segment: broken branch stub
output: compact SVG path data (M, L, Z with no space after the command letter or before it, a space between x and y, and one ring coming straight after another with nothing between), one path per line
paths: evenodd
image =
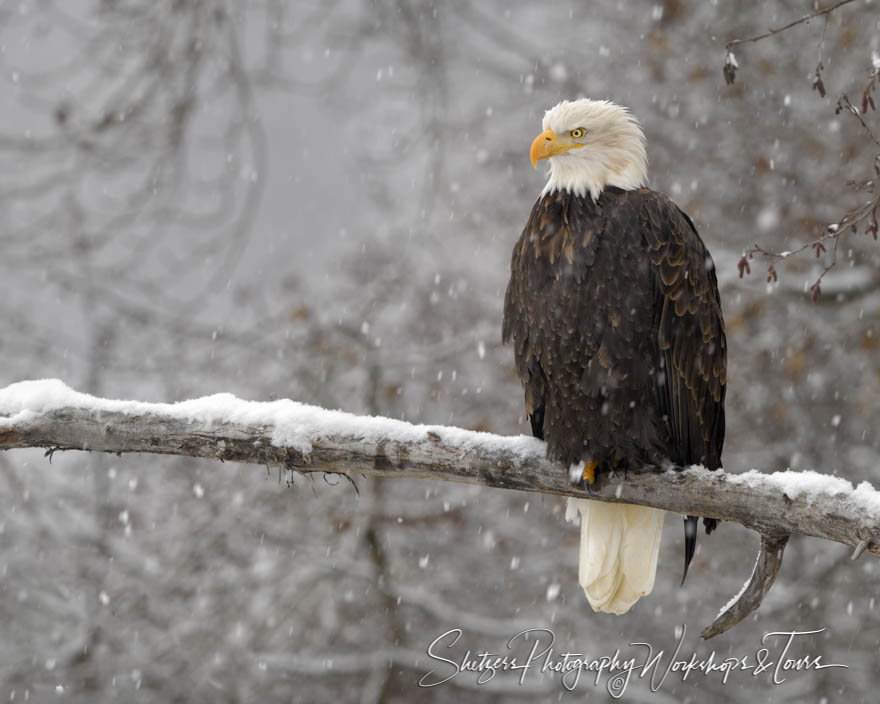
M781 566L784 549L790 536L770 536L762 534L758 556L750 579L736 599L720 613L713 623L701 633L701 638L709 639L726 631L757 610L772 586Z

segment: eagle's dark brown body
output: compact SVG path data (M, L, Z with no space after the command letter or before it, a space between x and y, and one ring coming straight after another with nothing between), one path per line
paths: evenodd
M720 468L725 426L723 405L726 379L726 341L714 265L691 220L663 195L647 189L629 190L606 188L596 201L559 190L540 197L514 250L504 310L503 339L513 341L516 365L525 389L526 406L535 435L547 441L549 457L567 465L594 459L602 470L672 462L677 465L702 464L712 470Z

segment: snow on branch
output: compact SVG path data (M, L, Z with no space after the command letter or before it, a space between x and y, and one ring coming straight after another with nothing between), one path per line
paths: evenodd
M102 399L74 391L59 380L18 382L0 390L0 449L47 448L47 455L62 449L118 453L160 453L257 464L303 473L320 472L434 479L651 506L675 512L738 522L762 535L760 553L748 585L703 633L706 638L724 631L758 608L779 570L787 535L807 535L843 543L854 548L854 559L866 551L880 556L880 493L865 481L855 488L845 479L812 472L741 473L709 472L702 468L647 468L624 477L602 477L589 493L569 483L568 469L546 459L544 442L525 436L507 437L444 426L416 425L386 418L359 416L288 401L248 402L226 393L172 404Z

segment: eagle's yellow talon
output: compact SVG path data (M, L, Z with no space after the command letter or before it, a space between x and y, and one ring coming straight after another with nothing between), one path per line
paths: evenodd
M584 481L591 485L595 482L595 474L598 467L598 463L591 460L585 464L582 477Z

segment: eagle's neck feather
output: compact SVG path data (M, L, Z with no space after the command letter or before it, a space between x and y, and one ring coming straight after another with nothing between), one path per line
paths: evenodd
M598 199L604 189L610 185L625 190L634 190L647 185L647 159L644 141L640 131L631 136L629 135L600 149L587 147L550 158L550 174L549 179L542 192L542 196L555 191L566 191L583 197L589 193L594 201Z

